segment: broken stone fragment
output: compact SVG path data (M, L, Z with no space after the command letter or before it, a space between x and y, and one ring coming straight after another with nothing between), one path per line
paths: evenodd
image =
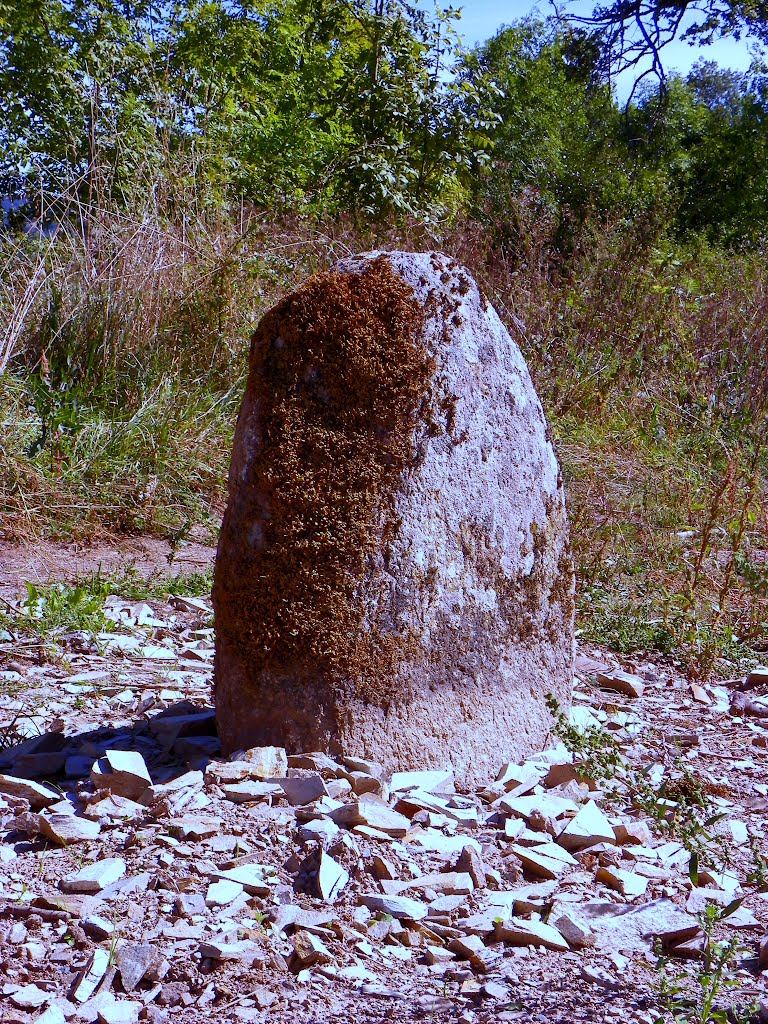
M523 818L530 825L533 820L550 819L555 820L570 815L575 815L579 809L578 805L574 801L551 793L538 795L517 797L504 797L498 803L500 809L515 817Z
M241 754L239 760L251 763L253 777L261 779L282 778L287 777L288 761L286 751L283 747L271 746L264 746L260 747L252 747Z
M466 846L462 851L460 856L455 865L455 871L462 873L467 873L471 878L475 888L481 889L486 887L486 869L481 855L473 846Z
M713 904L724 907L730 902L730 896L722 890L699 887L693 887L686 901L686 911L690 914L699 914L704 912L709 904Z
M351 772L360 772L372 777L380 781L384 781L385 773L383 765L379 762L352 756L345 755L341 759L345 768Z
M584 784L593 792L597 787L595 781L587 776L580 773L578 764L570 763L555 763L550 766L543 780L543 785L550 789L562 787L574 782L580 785Z
M283 904L270 912L270 918L275 933L286 932L293 927L308 929L320 928L332 922L335 918L335 913L331 911L318 911L306 910L294 904Z
M554 926L566 941L571 948L576 949L589 948L594 946L596 942L596 937L589 925L579 919L577 910L558 914L553 914L551 919Z
M224 785L237 783L253 778L253 766L250 762L238 760L231 761L212 761L206 766L204 776L206 783Z
M763 686L768 686L768 666L758 666L751 670L744 682L744 688L755 688Z
M431 890L447 895L468 895L472 893L475 887L472 878L468 873L460 872L437 872L405 881L381 881L382 888L388 895L398 895L411 889Z
M617 843L621 845L627 845L648 846L652 841L652 834L645 822L638 821L636 822L620 823L614 826L614 834Z
M465 835L446 835L433 828L413 830L409 836L409 842L411 841L424 850L433 851L445 856L457 855L468 845L472 846L480 852L480 844L474 839Z
M267 801L283 795L283 789L279 784L250 779L247 779L241 782L223 785L222 789L225 797L234 803L239 804Z
M694 960L703 958L706 952L708 941L706 935L701 934L690 939L672 944L665 944L664 949L671 956L682 959L689 959Z
M91 781L96 789L108 789L113 793L137 802L153 783L143 757L138 751L124 750L109 750L95 762L91 770Z
M496 916L508 918L514 915L519 915L541 912L556 891L556 884L553 880L524 885L511 890L492 892L488 893L489 904L496 912Z
M641 951L652 950L656 938L660 939L666 947L695 937L701 932L698 920L682 910L666 897L640 905L593 902L579 904L579 917L595 931L597 948L610 950Z
M461 919L461 929L465 934L486 937L491 935L495 930L497 922L509 915L497 907L491 907L485 910L475 913ZM430 905L430 912L433 906Z
M497 923L494 934L494 939L509 945L524 946L539 946L558 951L568 951L570 947L568 943L557 928L535 919L527 920L514 917Z
M110 921L95 914L90 914L82 919L80 923L84 932L96 941L102 941L115 933L115 925Z
M477 806L458 806L456 798L449 800L436 794L432 794L422 790L410 790L397 795L395 810L413 820L420 811L427 811L429 816L436 814L441 825L445 823L445 819L453 820L467 828L475 828L479 823L479 815Z
M512 845L511 850L521 861L525 869L535 876L547 879L556 879L570 868L577 866L577 861L566 851L555 844L551 843L537 846L526 847L519 845Z
M428 912L429 916L444 915L452 913L467 902L467 897L463 895L444 895L438 897L430 902L429 908Z
M100 948L96 948L75 982L73 990L73 998L81 1003L89 999L105 975L109 967L110 956L108 951Z
M444 770L410 771L394 772L389 784L390 790L394 793L417 789L434 794L451 794L455 792L454 778L452 769Z
M296 932L293 938L293 954L289 963L291 970L296 972L315 966L334 963L334 957L319 937L307 931L301 930Z
M410 826L410 822L408 818L392 809L382 800L372 795L366 794L358 800L343 805L330 813L330 817L337 825L349 828L361 825L369 826L396 838L401 838L406 835Z
M41 1015L36 1018L35 1024L66 1024L67 1019L62 1008L55 1004L48 1007Z
M596 870L596 880L617 891L628 898L632 899L644 894L647 888L649 879L636 873L612 867L602 866Z
M332 857L320 847L310 853L301 863L294 885L297 892L304 892L322 899L327 902L335 902L351 879L348 872Z
M642 696L644 691L644 683L641 677L621 670L614 670L609 672L598 672L597 677L598 684L605 688L613 690L631 698L638 698Z
M169 833L182 839L191 839L197 841L203 840L217 834L221 828L221 821L212 818L192 817L185 817L171 822L169 826Z
M309 821L299 827L298 831L298 835L302 843L312 840L319 842L324 846L333 840L339 833L339 826L329 819L322 818Z
M762 927L760 922L749 908L743 905L738 907L735 911L728 915L724 922L727 928L742 929L759 929Z
M322 776L318 774L289 778L280 778L279 784L291 804L296 805L304 805L328 796L329 794Z
M449 942L448 949L462 959L468 960L472 968L479 973L484 973L491 969L494 963L499 960L499 954L485 946L484 941L477 935L465 935L453 939Z
M59 886L63 892L74 893L95 894L122 878L126 870L126 862L120 858L107 858L85 866L73 876L61 880Z
M0 774L0 794L4 794L27 800L32 809L37 810L50 806L60 800L60 794L39 783L18 778L14 776Z
M27 984L11 994L11 1001L16 1008L31 1010L39 1008L50 1000L51 994L39 988L34 984Z
M98 1024L137 1024L143 1005L140 1001L117 999L112 995L112 998L103 1000L98 1007ZM104 995L111 995L109 992Z
M542 779L543 773L541 769L527 762L521 765L509 761L507 764L503 765L496 777L494 785L502 787L504 792L512 796L521 796L535 787Z
M366 793L372 793L380 796L384 799L386 791L385 785L381 780L362 772L356 771L351 771L346 780L336 780L328 783L330 793L338 798L341 795L338 789L344 781L356 795L360 796Z
M128 942L118 944L115 954L115 963L120 974L123 988L126 992L131 992L136 988L150 969L158 963L161 958L159 951L153 945Z
M321 752L306 752L288 756L288 767L312 771L322 775L326 779L338 778L343 772L342 765L325 753ZM350 760L345 758L345 763Z
M724 833L736 846L745 846L749 841L749 831L745 823L739 819L731 818L718 824L715 831Z
M568 823L560 833L557 838L558 843L570 851L581 850L602 843L612 843L616 841L614 829L610 822L594 801L589 800Z
M456 959L456 954L442 946L427 945L424 949L425 962L429 965L440 964L446 964Z
M70 814L55 814L47 815L42 813L37 816L40 832L44 837L60 845L67 845L96 839L100 833L101 829L98 822Z
M271 891L271 886L268 880L269 877L274 877L274 869L261 865L252 863L238 866L224 870L217 870L211 873L211 877L219 881L227 881L237 884L250 895L259 896L268 895Z
M223 907L234 901L244 890L243 884L227 879L209 884L205 898L206 906L210 908Z
M216 960L227 962L240 962L248 966L256 964L261 966L265 959L263 950L256 942L249 940L238 940L224 937L220 939L210 938L200 943L199 950L201 956Z
M146 806L150 806L154 801L165 797L172 798L188 791L202 789L206 776L202 771L194 770L185 773L164 783L152 785L141 798L140 802Z
M365 894L360 895L360 902L373 912L388 914L395 918L418 921L426 917L429 909L425 904L413 899L402 896L391 896L384 894Z
M206 913L206 906L204 896L199 893L181 893L174 899L173 910L173 914L177 917L184 918L188 918Z
M131 821L144 815L146 809L144 805L117 795L109 793L101 798L89 802L82 815L91 820L104 823L112 821Z

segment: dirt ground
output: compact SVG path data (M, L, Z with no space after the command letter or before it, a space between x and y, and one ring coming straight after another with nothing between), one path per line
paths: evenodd
M54 581L74 582L98 572L107 575L132 567L145 576L156 574L165 576L203 571L212 566L215 558L215 547L186 541L175 551L170 541L155 537L116 538L112 543L76 544L64 545L46 541L22 544L0 540L0 596L17 597L23 589L23 581L28 580L36 585Z

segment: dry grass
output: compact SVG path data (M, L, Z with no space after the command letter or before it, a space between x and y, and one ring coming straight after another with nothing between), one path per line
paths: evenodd
M763 438L768 402L768 273L760 253L729 254L669 244L654 225L602 225L571 241L567 257L558 248L556 229L520 209L515 224L462 221L436 239L422 225L355 226L348 222L274 221L252 210L213 214L178 199L171 218L151 195L132 213L77 208L54 239L1 238L0 365L6 443L0 458L0 528L7 535L67 535L119 530L167 531L175 536L202 522L215 532L221 511L232 426L244 381L247 341L263 312L310 275L352 252L373 248L440 248L470 267L525 352L553 427L566 474L581 595L581 628L618 646L684 650L692 675L705 675L768 641L768 535Z

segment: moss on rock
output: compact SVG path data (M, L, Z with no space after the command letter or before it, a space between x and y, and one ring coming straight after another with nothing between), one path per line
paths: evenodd
M367 560L394 525L390 500L395 479L413 459L413 428L435 364L422 343L424 311L409 287L381 257L359 275L334 272L317 275L266 314L252 339L251 381L258 381L262 437L249 476L258 483L264 510L261 535L249 548L235 589L231 575L217 601L218 624L243 632L253 659L253 675L277 666L324 674L329 683L385 703L395 679L396 648L408 640L378 629L369 598L361 588Z

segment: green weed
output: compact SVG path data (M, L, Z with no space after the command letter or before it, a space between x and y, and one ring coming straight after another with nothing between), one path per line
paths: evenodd
M729 845L712 829L725 815L712 809L710 801L699 781L684 762L677 760L669 765L661 783L654 787L643 769L630 764L624 759L620 745L608 731L596 725L582 730L573 726L560 708L555 697L549 693L546 698L548 708L554 719L553 731L574 755L574 766L580 775L597 783L603 790L608 801L624 806L629 802L646 815L651 826L657 834L679 842L690 853L689 872L694 878L705 864L719 872L729 864Z
M31 633L44 638L52 638L61 633L83 630L92 633L97 633L108 628L111 624L103 612L103 598L82 585L72 586L65 583L55 583L41 588L26 580L27 595L17 610L6 611L2 617L5 628L15 632Z
M705 941L702 963L693 971L681 970L657 949L657 994L660 1005L667 1016L658 1016L656 1024L664 1024L669 1017L676 1024L746 1024L753 1019L758 1007L757 1000L752 1000L745 1005L722 1007L717 1006L718 997L738 987L739 982L733 973L746 949L737 936L721 942L716 939L715 934L718 925L737 909L741 901L736 901L723 909L711 903L699 918Z
M166 600L171 596L209 596L211 591L213 570L168 576L157 572L145 578L135 567L130 566L115 573L102 574L100 570L72 584L62 582L41 586L25 581L27 595L17 609L8 604L0 616L0 625L12 639L14 635L31 635L53 644L62 634L83 631L92 635L113 630L115 623L104 614L105 599L112 594L133 600Z

